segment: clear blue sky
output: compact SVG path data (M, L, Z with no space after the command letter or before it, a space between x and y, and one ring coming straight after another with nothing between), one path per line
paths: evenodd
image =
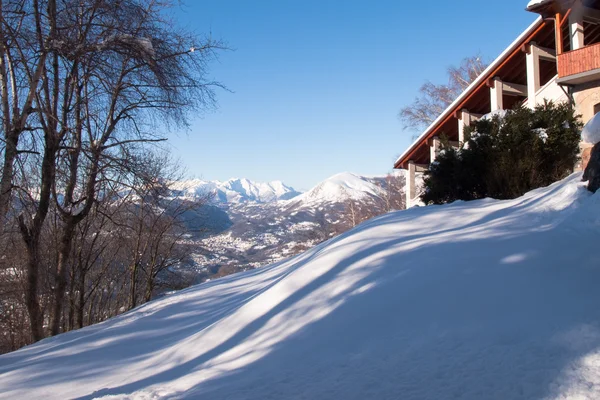
M308 189L320 181L339 172L348 171L369 175L384 174L390 171L396 157L406 149L414 132L405 131L397 117L398 110L414 99L423 81L444 82L446 68L479 51L489 60L493 59L535 19L535 15L524 11L527 1L523 0L400 1L396 0L189 0L177 14L182 24L199 32L211 31L213 36L227 42L234 51L224 52L211 67L211 76L228 87L233 92L219 91L219 108L215 111L192 120L191 130L170 136L173 150L194 177L224 180L233 177L244 177L260 181L280 180L299 189Z

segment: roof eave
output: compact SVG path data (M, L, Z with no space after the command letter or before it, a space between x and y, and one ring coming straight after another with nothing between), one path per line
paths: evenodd
M476 80L472 82L470 86L465 89L457 99L447 107L445 111L431 124L395 162L394 168L402 168L402 165L409 160L403 160L417 147L421 144L421 142L431 134L439 124L455 111L455 110L472 91L488 79L490 74L516 49L520 47L530 34L534 32L540 25L544 23L544 19L540 16L508 47L484 70Z
M526 9L526 11L534 12L535 13L539 13L539 11L542 11L548 7L553 5L554 1L555 0L542 0L532 5L533 1L529 3Z

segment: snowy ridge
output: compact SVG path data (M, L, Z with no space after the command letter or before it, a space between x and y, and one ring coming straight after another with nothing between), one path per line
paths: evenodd
M0 399L34 399L91 398L118 399L333 399L535 399L600 398L600 290L600 256L596 245L600 228L600 192L594 195L586 191L579 172L558 183L510 201L484 200L418 208L388 214L368 221L349 232L284 262L199 285L147 304L110 321L52 338L0 357Z
M288 199L300 194L289 186L280 181L275 181L267 183L256 182L245 178L234 178L227 181L206 181L198 179L184 181L175 183L172 188L180 191L180 195L185 196L189 196L202 195L211 192L215 194L215 201L223 203L240 203L249 202L268 203L283 199Z
M289 200L289 204L301 204L306 205L322 203L342 203L348 199L357 200L362 200L370 196L382 196L383 190L376 182L377 178L370 178L348 172L344 172L335 175L325 180L307 192Z

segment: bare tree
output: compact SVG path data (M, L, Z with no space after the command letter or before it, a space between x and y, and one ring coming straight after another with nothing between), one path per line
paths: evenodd
M25 140L24 134L35 130L30 117L34 112L34 102L41 84L48 53L44 45L45 37L40 33L44 11L38 1L4 0L0 2L0 107L2 139L0 147L2 158L2 166L0 178L0 223L5 224L5 219L11 203L15 172L15 165L20 155L35 152L31 147L32 143ZM55 8L55 4L49 2L47 9L51 13Z
M381 189L382 194L381 197L382 203L381 207L383 212L387 212L405 209L405 196L404 194L405 180L404 176L397 174L387 174L384 180L378 182L378 185Z
M479 54L474 56L463 59L458 67L454 66L450 66L447 70L448 80L447 84L435 84L428 81L422 85L419 91L419 96L410 104L400 109L398 116L407 128L419 129L428 126L484 71L487 65Z
M195 213L210 199L209 195L178 197L170 184L181 179L182 175L177 163L172 162L167 154L161 154L147 153L131 161L137 171L114 181L103 180L98 197L89 213L76 227L67 266L66 300L60 309L60 331L67 331L107 319L149 300L162 291L182 288L192 283L184 275L185 269L178 268L189 259L191 248L186 240L187 228L185 224L188 212ZM23 272L27 263L27 254L18 234L6 234L0 241L3 251L0 260L0 327L4 333L0 338L0 352L15 350L31 341L29 318L22 318L28 312L23 299L26 288ZM54 307L55 278L61 239L64 229L62 217L57 208L52 206L40 237L40 258L46 261L39 268L40 288L38 295L41 313L45 314ZM177 189L183 190L179 183Z
M183 172L177 163L172 161L168 154L153 155L145 156L144 170L136 173L138 182L134 185L135 197L124 206L125 219L130 227L131 234L125 240L131 250L129 269L129 286L128 309L134 308L141 301L150 301L155 291L159 275L180 263L188 256L186 249L182 244L186 231L183 221L186 215L203 207L212 197L211 193L184 198L173 196L171 184L182 180ZM179 192L186 189L178 185Z
M343 197L343 205L342 220L345 221L349 228L353 228L361 222L359 214L359 206L356 200L349 194L345 188L342 188L341 190Z
M39 301L39 272L49 261L40 257L43 229L51 209L56 209L58 217L57 261L54 276L50 326L51 334L59 333L67 285L69 261L77 226L89 215L101 195L103 184L135 172L129 160L135 152L143 152L145 144L165 140L156 133L171 123L178 127L185 126L187 111L213 107L215 83L206 79L207 64L221 44L177 29L165 16L171 0L37 0L29 2L15 1L0 2L0 49L2 62L0 66L0 105L12 114L3 113L4 161L0 186L0 217L6 215L14 187L19 187L21 201L18 221L27 256L26 302L34 341L43 338L44 318ZM31 151L22 150L28 157L20 162L18 144L24 132L31 132ZM15 164L34 171L32 175L15 176Z

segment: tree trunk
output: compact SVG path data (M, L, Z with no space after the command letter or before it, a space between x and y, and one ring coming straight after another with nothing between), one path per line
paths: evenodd
M144 302L148 302L151 300L154 288L154 282L155 278L153 276L153 267L150 271L147 281L146 288L146 292L144 298Z
M72 242L76 226L76 221L70 218L65 224L61 239L59 246L59 250L57 267L55 279L54 297L53 301L51 325L51 335L57 335L60 331L60 327L62 312L64 305L65 292L67 285L67 273L69 256L71 251Z
M95 303L95 295L93 295L87 300L89 301L88 306L87 321L87 325L89 325L93 324L93 307Z
M128 305L128 309L133 309L137 305L136 296L137 284L136 286L137 278L138 266L137 262L134 262L131 267L130 280L130 289Z
M77 307L77 322L76 320L77 326L75 326L79 329L83 327L84 312L85 300L85 274L82 269L82 271L80 271L78 288L79 286L79 299Z
M76 314L75 316L77 297L76 298L75 272L75 268L71 268L70 272L69 283L69 307L67 323L67 329L71 330L75 329L75 320Z
M26 305L30 319L31 332L33 341L38 341L44 338L43 323L43 317L40 307L38 297L39 280L40 250L40 238L43 226L49 210L50 202L51 185L54 180L55 169L54 158L55 152L52 139L46 136L46 150L42 161L41 172L42 175L39 199L37 205L37 210L29 228L25 221L25 217L22 213L18 218L18 222L22 238L26 245L27 253L27 281L25 289L25 299Z
M7 134L4 152L4 158L2 170L2 175L0 179L0 220L3 224L11 204L14 167L14 163L17 156L17 150L19 135L14 133Z
M37 240L27 243L28 250L27 265L27 278L25 294L25 300L30 322L31 335L34 342L36 342L44 338L43 325L43 317L38 300L39 272L38 268L39 262L38 258L39 250L39 244Z

